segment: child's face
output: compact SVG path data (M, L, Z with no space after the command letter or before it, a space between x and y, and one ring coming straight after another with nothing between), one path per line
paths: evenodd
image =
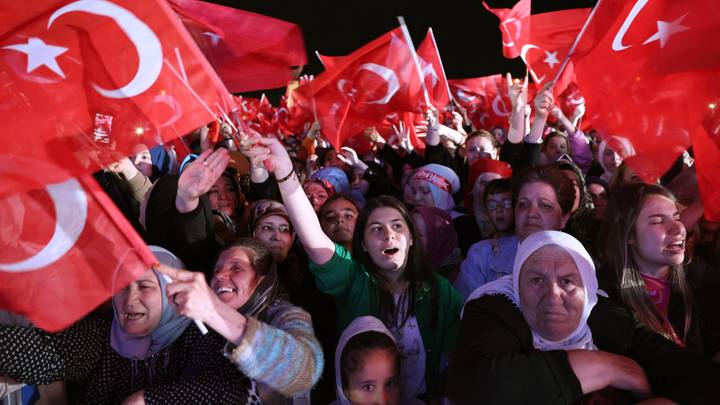
M399 404L400 397L399 376L394 356L390 351L381 349L375 349L364 352L364 365L357 371L347 376L348 389L346 395L353 405L362 405L366 404L381 405L395 405Z

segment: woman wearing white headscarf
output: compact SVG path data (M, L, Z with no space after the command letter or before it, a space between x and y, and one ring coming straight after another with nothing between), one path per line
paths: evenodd
M470 297L464 309L459 342L449 370L448 386L451 399L456 403L577 403L586 395L610 387L614 388L613 398L625 398L627 394L616 390L629 391L641 396L660 395L682 403L703 403L720 396L720 365L687 352L641 325L627 308L615 304L598 294L596 277L592 260L581 244L570 235L555 231L542 231L529 235L519 246L512 274L478 288Z
M480 240L481 236L479 228L473 217L456 210L456 205L453 195L460 191L461 184L458 175L451 169L445 166L433 163L421 167L414 172L408 183L410 193L406 197L406 203L419 207L436 207L448 213L451 217L457 234L462 236L459 244L464 256L472 244Z

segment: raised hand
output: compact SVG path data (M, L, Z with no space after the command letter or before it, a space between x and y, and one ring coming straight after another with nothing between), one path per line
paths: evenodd
M292 162L284 146L275 137L253 137L242 140L242 145L243 153L255 162L263 162L274 175L278 179L285 179L294 170Z
M341 153L337 155L340 160L352 167L361 170L364 174L364 171L369 167L361 160L360 160L356 152L352 148L348 147L341 147Z
M548 82L543 88L536 96L534 101L535 111L535 117L545 120L549 117L550 111L554 104L554 99L550 85L552 84Z
M169 277L173 281L166 286L167 295L175 305L177 313L192 319L200 321L205 321L209 320L208 316L215 311L221 302L217 296L211 289L207 283L204 274L175 268L159 263L154 266L154 269Z
M180 213L185 213L190 212L196 208L199 201L199 197L209 191L222 174L230 161L228 150L221 148L214 151L210 150L204 151L197 159L186 166L180 176L178 182L178 189L176 199L176 207Z
M132 179L139 171L129 158L126 157L121 159L116 162L114 162L107 166L107 169L112 172L118 174L122 174L125 179L128 180Z

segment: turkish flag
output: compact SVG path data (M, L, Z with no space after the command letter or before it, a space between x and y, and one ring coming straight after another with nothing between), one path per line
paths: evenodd
M528 43L522 45L520 55L528 67L538 90L555 78L557 72L568 53L580 30L587 19L591 9L574 9L531 15L530 20L530 31ZM563 71L560 77L553 87L553 93L557 96L563 93L574 77L573 65L569 63Z
M326 70L331 69L336 65L340 62L339 61L344 57L340 56L331 56L323 55L318 52L316 52L316 54L321 63Z
M530 31L529 24L531 9L531 0L520 0L510 9L503 8L499 9L492 9L483 1L484 7L500 19L499 27L502 34L503 55L508 59L512 59L520 56L523 45L529 43Z
M39 0L6 7L0 15L0 72L4 95L0 104L0 168L3 178L0 188L0 196L40 188L47 184L61 182L72 176L93 172L123 156L128 156L139 142L150 147L188 133L214 119L220 109L230 111L232 100L224 86L166 2L157 0L71 1ZM31 179L11 172L14 157L27 157L26 169L36 172ZM33 168L40 162L54 162L68 171L39 172Z
M647 181L660 178L684 150L694 144L699 184L707 217L720 220L720 201L715 197L720 186L720 168L718 164L718 142L711 123L720 98L718 55L708 53L702 57L686 53L684 49L696 49L697 43L705 43L713 47L704 35L716 29L719 13L715 2L708 0L633 2L609 0L600 5L577 54L573 57L579 86L587 101L588 117L601 136L620 135L627 138L636 151L636 159L629 161L630 166Z
M420 79L411 53L410 46L403 38L401 29L397 28L372 41L349 55L341 58L339 63L319 75L313 80L299 87L294 94L299 103L306 106L313 106L314 114L320 122L322 133L335 148L339 149L346 139L359 134L366 128L381 122L387 114L397 111L419 111L423 103Z
M497 126L508 127L512 109L512 105L508 93L507 80L503 75L498 74L489 76L465 79L452 79L448 81L456 100L467 110L470 119L476 129L491 129Z
M234 93L284 87L291 79L291 67L307 65L307 57L302 32L299 25L258 14L197 0L170 0L170 3L192 35L229 90Z
M38 327L52 332L59 331L69 326L148 270L156 260L142 240L104 192L89 174L24 194L0 197L0 308L29 317ZM63 170L49 163L34 170Z
M428 29L426 37L417 49L417 53L426 89L427 89L430 101L441 112L450 101L450 94L448 94L448 85L444 70L432 29Z

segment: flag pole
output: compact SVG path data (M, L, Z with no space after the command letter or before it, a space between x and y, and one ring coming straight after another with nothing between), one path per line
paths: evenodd
M431 106L429 95L427 89L425 85L424 79L416 51L404 19L402 16L397 16L398 20L407 44L409 48L420 82L423 92L425 101L428 106Z
M574 53L586 30L594 16L602 1L603 0L598 0L588 16L584 24L575 39L571 47L551 82L551 89L559 79L562 73L566 67L570 60L570 58Z
M452 102L453 98L450 90L448 81L447 76L445 72L444 65L436 42L434 36L434 32L430 26L429 31L431 40L436 52L440 66L442 74L444 78L446 90L449 98L451 107L454 112L454 107ZM424 79L423 82L424 84Z
M315 50L314 53L316 57L317 57L324 69L327 69L325 65L322 60L321 55L320 57L319 51Z

